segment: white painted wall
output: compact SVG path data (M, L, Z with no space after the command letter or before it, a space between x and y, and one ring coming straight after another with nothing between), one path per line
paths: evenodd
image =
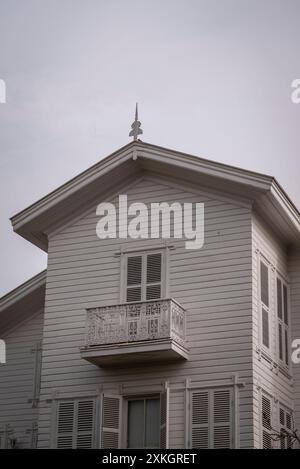
M185 403L183 390L186 377L194 384L229 383L234 372L247 384L240 392L240 447L253 447L252 357L253 353L252 333L251 230L251 209L207 191L195 193L187 187L179 187L172 181L167 182L151 178L145 178L121 193L128 193L129 202L205 202L205 243L203 249L198 251L187 251L182 240L172 241L176 249L169 251L169 296L175 298L187 311L187 344L190 350L190 360L184 363L160 364L153 366L105 370L81 360L79 349L84 340L86 308L116 304L120 303L120 258L114 255L122 247L119 240L100 241L96 235L96 204L88 213L49 237L49 254L46 293L41 402L39 421L39 444L41 448L49 447L55 398L93 395L101 390L119 392L121 384L123 393L160 391L166 379L172 389L170 393L170 448L181 448L185 447ZM140 240L123 242L124 248L156 245L161 241Z
M0 432L3 432L8 424L13 432L10 437L17 438L17 447L26 448L31 447L31 436L32 424L38 421L38 407L33 408L31 401L34 395L35 361L35 354L33 350L38 342L42 340L43 316L43 311L39 312L25 321L19 324L13 329L5 333L2 337L6 343L6 365L0 365ZM2 439L5 435L2 433Z
M292 319L292 339L300 339L300 251L291 250L288 257L289 261L289 273L290 281L291 297ZM300 364L293 364L294 394L295 420L295 428L300 429Z
M261 393L264 391L268 393L273 397L274 411L274 426L278 421L277 409L279 402L293 410L293 401L294 395L291 368L289 377L279 369L278 351L276 295L276 272L280 272L288 281L288 266L287 251L285 245L259 217L253 214L252 233L253 241L252 245L253 261L252 277L253 285L253 356L254 378L254 447L261 448ZM270 292L270 330L271 350L268 352L269 360L263 356L263 348L260 337L261 323L261 318L259 286L259 262L262 255L271 265Z

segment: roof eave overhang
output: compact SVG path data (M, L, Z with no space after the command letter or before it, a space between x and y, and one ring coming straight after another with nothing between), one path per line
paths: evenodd
M13 290L1 298L0 299L0 331L2 333L24 320L28 317L42 310L44 306L46 278L46 270L41 272Z
M232 195L242 197L250 200L254 207L266 220L280 228L281 234L287 242L300 243L300 214L275 179L269 176L233 167L139 141L135 141L123 147L42 199L16 215L11 220L14 231L45 251L48 249L47 232L67 215L70 207L83 211L85 207L93 201L99 201L112 186L112 182L116 185L121 184L122 180L132 177L142 171L149 171L195 183L204 187L215 187Z

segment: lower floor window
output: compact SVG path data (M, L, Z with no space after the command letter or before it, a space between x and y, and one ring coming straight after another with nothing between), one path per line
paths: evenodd
M233 408L232 405L232 389L222 389L198 390L193 390L191 393L190 418L190 447L200 449L226 449L232 447L232 419Z
M293 447L293 440L292 435L293 431L292 420L293 422L292 412L276 402L276 404L273 397L265 393L262 393L261 400L261 412L262 434L262 449L271 449L276 448L285 449L289 449Z
M124 396L103 394L102 399L101 411L100 440L101 448L168 448L168 438L169 392L167 390L159 394L139 396Z
M127 416L127 448L160 448L160 398L145 398L143 399L129 399L127 403L128 404L127 409L128 409Z

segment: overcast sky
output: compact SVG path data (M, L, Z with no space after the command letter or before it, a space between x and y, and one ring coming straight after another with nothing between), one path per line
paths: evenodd
M0 0L0 78L5 80L7 88L7 104L0 104L0 169L1 173L0 250L1 257L0 296L46 267L46 254L13 232L8 218L13 215L129 141L128 133L133 119L135 101L139 102L144 141L168 147L275 176L296 204L300 207L300 106L291 102L291 82L300 76L300 0L34 0Z

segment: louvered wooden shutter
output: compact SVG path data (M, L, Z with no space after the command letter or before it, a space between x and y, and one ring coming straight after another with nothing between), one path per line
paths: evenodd
M268 267L265 263L261 261L260 264L260 284L261 306L261 313L262 335L262 343L265 347L270 348L269 329L270 329L269 324L269 271Z
M74 420L75 416L75 401L64 401L58 403L58 409L57 432L57 448L62 449L73 449Z
M193 391L192 394L192 401L191 406L192 410L191 415L191 422L192 426L191 431L191 442L192 448L199 449L209 449L209 391Z
M283 360L283 331L282 326L279 322L278 327L278 331L279 349L279 356L280 360Z
M156 253L147 255L147 266L146 289L146 300L150 300L157 299L161 298L162 265L162 257L161 253Z
M213 393L214 397L213 410L214 415L213 419L214 425L214 430L213 447L216 449L223 448L221 449L226 449L231 447L231 394L230 390L218 390Z
M269 273L267 265L265 264L261 261L260 266L260 272L261 292L261 300L268 308L269 304Z
M34 377L33 382L33 390L32 407L36 407L39 399L40 393L41 376L42 360L42 344L40 341L35 344L35 346L32 350L32 351L35 355Z
M126 297L126 301L129 302L141 301L142 297L142 256L129 256L127 259L127 284Z
M169 445L169 391L168 388L165 392L161 393L160 398L160 448L163 449L168 449Z
M287 286L285 285L283 285L283 304L284 318L284 322L287 326L288 324L288 295Z
M94 427L95 413L95 401L92 399L81 399L83 400L65 401L58 402L57 434L57 448L66 449L79 448L84 449L82 448L88 449L93 448Z
M288 293L287 286L277 277L277 306L278 328L278 351L279 359L283 362L288 366L289 364L289 333L288 322L289 324L288 315Z
M262 342L268 349L269 347L269 312L264 308L262 308Z
M79 400L77 406L77 415L76 422L77 426L76 437L76 448L84 449L88 449L93 448L94 425L95 407L95 400Z
M261 414L262 422L262 445L263 449L272 449L272 440L271 436L272 426L272 417L271 400L264 395L262 395L261 407L261 411L262 415Z
M120 448L121 440L121 419L122 397L114 395L102 395L102 406L101 429L101 448L108 449L116 449Z
M280 440L280 448L283 449L288 449L292 448L292 438L287 434L290 434L292 430L292 417L291 413L280 407L279 409L280 431L282 435L282 437Z
M204 449L212 448L217 449L222 449L231 448L232 444L232 393L230 389L219 389L221 390L192 391L191 414L191 448Z
M282 283L280 279L278 277L277 280L277 312L278 318L282 319Z
M283 313L284 327L285 331L284 332L285 352L285 361L286 365L289 365L289 341L288 326L289 322L288 317L288 293L287 286L283 284Z

